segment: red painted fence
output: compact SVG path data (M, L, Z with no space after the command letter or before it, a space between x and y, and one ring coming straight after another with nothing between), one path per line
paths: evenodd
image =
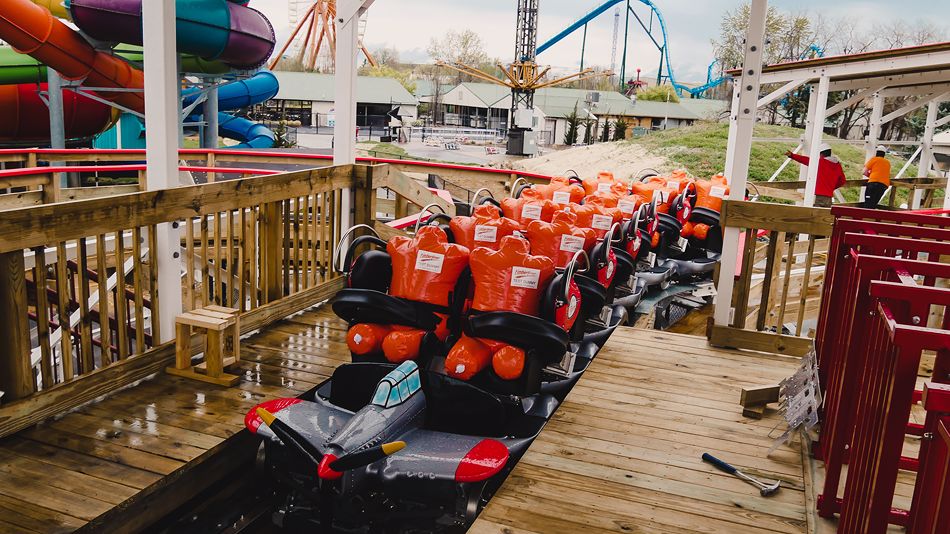
M939 263L941 255L950 256L950 229L942 228L949 219L932 215L871 211L849 208L835 208L836 224L831 243L816 344L825 396L821 438L813 453L825 462L826 480L817 505L821 517L840 515L838 532L850 534L883 534L890 524L913 526L911 532L943 532L938 514L944 513L947 478L946 460L939 445L930 446L944 417L950 416L950 359L950 289L940 286L950 282L950 265ZM900 469L919 471L911 510L891 509L898 475ZM921 358L926 350L937 354L929 391L915 391ZM909 424L911 409L926 395L928 415L924 425ZM901 456L907 434L922 437L919 455L915 458ZM927 327L932 309L946 312L941 325ZM842 477L845 481L843 494L838 490Z

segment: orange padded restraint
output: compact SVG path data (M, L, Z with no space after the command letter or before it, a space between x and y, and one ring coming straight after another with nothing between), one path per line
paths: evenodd
M512 236L503 238L499 250L477 249L472 253L470 263L475 287L473 305L473 309L484 312L499 311L510 311L534 316L538 314L542 292L555 274L554 261L547 257L530 255L530 243L522 239Z
M444 231L434 226L423 226L415 237L411 238L399 236L392 238L387 245L387 250L393 261L393 274L390 295L412 301L428 303L439 306L448 306L450 293L454 290L459 277L468 265L470 252L468 248L455 244L450 244Z
M475 207L472 217L454 217L450 222L450 227L457 243L472 251L479 247L486 247L493 250L497 250L503 238L521 229L521 225L515 220L500 216L496 207L491 205L482 205Z

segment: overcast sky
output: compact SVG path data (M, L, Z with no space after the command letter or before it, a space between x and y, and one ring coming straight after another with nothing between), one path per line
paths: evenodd
M396 46L405 61L426 61L425 49L432 37L439 37L448 29L471 29L481 36L490 55L509 63L513 58L516 0L376 0L370 11L365 43L371 49L381 46ZM717 36L722 13L738 7L740 0L653 0L661 10L667 25L671 58L677 78L685 82L705 79L706 68L712 58L710 40ZM903 20L909 23L924 20L950 27L950 0L772 0L771 4L788 11L822 13L830 17L853 17L869 28L876 22ZM602 3L604 0L540 0L539 43L544 42ZM614 20L612 9L588 25L586 65L609 67ZM646 72L655 73L659 59L658 51L631 17L627 69L641 68ZM540 56L538 62L565 69L579 67L582 31L578 31ZM251 5L265 12L271 20L282 42L290 34L287 11L287 0L255 0ZM631 4L645 21L649 21L649 8L635 0ZM621 19L619 61L622 50L623 18Z

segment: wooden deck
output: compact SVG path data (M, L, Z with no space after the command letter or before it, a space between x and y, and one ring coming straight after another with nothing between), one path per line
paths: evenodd
M780 420L774 411L761 421L743 419L738 402L740 387L773 383L795 372L798 359L708 348L704 338L661 332L623 328L617 331L474 525L470 533L540 534L586 532L661 533L805 533L808 523L802 458L798 446L781 448L767 459L771 431ZM783 489L768 499L760 497L756 489L701 462L702 452L711 453L755 475L783 480Z
M779 416L773 411L760 421L743 418L737 402L741 386L774 383L795 371L797 359L766 354L711 349L701 337L622 327L615 334L470 531L515 534L575 532L670 533L782 533L833 532L833 526L806 514L806 504L814 500L812 478L821 479L821 469L803 461L798 446L781 448L769 458L765 457ZM242 342L242 383L230 389L160 374L133 387L0 442L0 532L135 531L154 522L199 493L240 462L251 462L254 449L251 436L242 431L244 413L254 405L269 398L298 395L325 380L336 366L348 361L344 324L323 306L281 321ZM771 499L761 498L755 489L702 463L699 455L708 451L758 476L783 479L783 489ZM906 505L910 480L903 476L895 504Z
M350 360L345 344L345 326L326 306L286 319L242 342L241 384L230 389L160 374L133 387L0 442L0 532L68 532L81 528L114 532L133 531L160 518L201 491L238 462L250 462L255 450L249 433L241 433L245 413L256 404L270 398L299 395L326 379L335 367Z

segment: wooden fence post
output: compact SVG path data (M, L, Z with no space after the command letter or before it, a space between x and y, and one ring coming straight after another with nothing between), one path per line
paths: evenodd
M49 204L59 202L61 198L61 193L60 174L52 173L44 176L49 180L43 185L43 204Z
M261 226L260 232L262 244L260 252L262 295L262 304L272 302L283 297L282 278L283 227L281 202L272 202L262 205L260 222Z
M208 152L206 155L206 166L212 168L216 167L216 154L213 152ZM212 172L207 172L207 183L214 183L216 180L216 173Z
M10 401L31 395L34 391L34 379L31 364L31 346L28 316L28 303L24 271L24 259L22 250L0 254L0 342L3 348L0 352L0 390L5 392L4 401Z
M376 167L372 166L353 166L352 170L353 174L353 186L355 190L354 197L354 225L365 224L371 226L375 217L373 210L373 199L375 196L375 192L373 188L373 174Z

